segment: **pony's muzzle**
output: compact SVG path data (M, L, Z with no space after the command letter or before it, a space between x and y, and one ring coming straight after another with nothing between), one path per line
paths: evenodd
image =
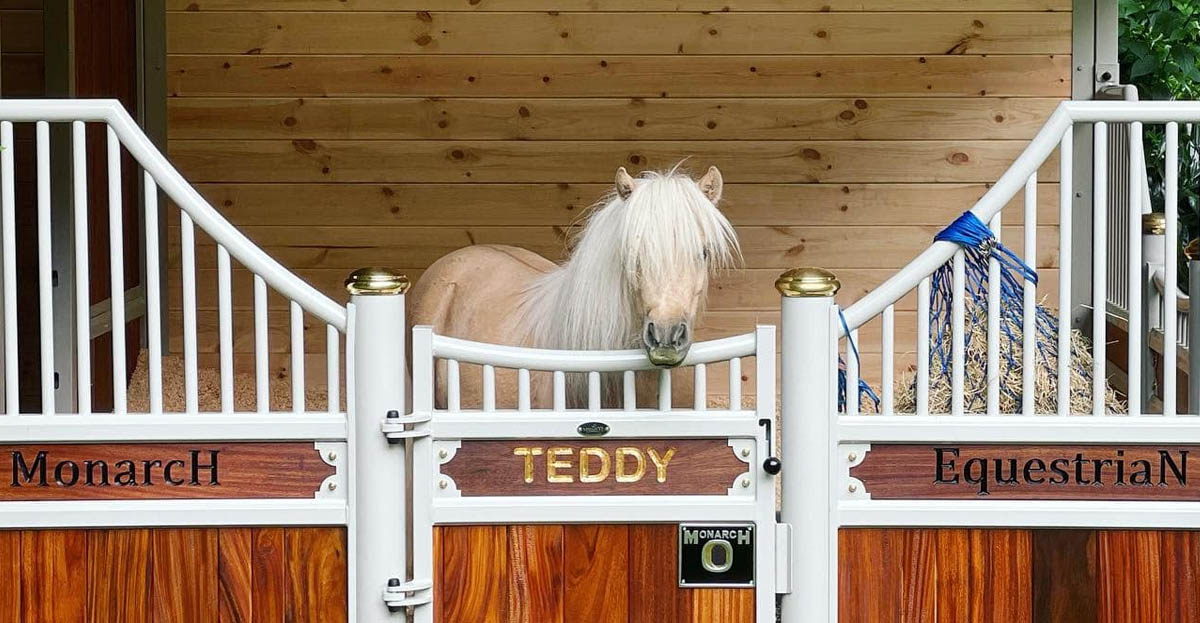
M679 365L685 358L692 342L690 329L686 321L681 321L673 324L659 323L647 320L644 327L643 339L648 357L653 364L659 366L670 367Z

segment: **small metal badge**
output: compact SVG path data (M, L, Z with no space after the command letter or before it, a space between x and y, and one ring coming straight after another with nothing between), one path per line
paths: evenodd
M754 587L755 554L754 539L754 524L680 524L679 529L679 553L678 586L686 588L721 587Z
M593 421L580 424L577 428L577 432L581 435L591 437L603 436L610 432L610 426L602 422Z

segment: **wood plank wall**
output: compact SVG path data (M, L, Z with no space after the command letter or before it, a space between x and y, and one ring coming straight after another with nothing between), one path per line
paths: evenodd
M171 159L236 225L301 276L340 299L344 275L363 265L392 265L415 277L438 256L472 243L515 243L559 259L569 227L588 205L608 189L616 167L663 169L686 157L695 170L718 164L727 182L724 207L738 228L746 253L746 270L716 280L702 338L744 331L757 321L776 322L778 301L771 284L781 270L803 264L829 267L843 279L843 304L863 295L927 245L935 232L972 204L1005 169L1070 87L1071 1L1054 0L557 0L168 0L169 142ZM1047 295L1055 291L1055 167L1042 172L1038 263ZM201 348L216 350L215 297L202 295ZM903 352L914 339L911 296L899 305L897 340ZM272 342L279 368L287 366L284 307L280 306ZM317 383L323 373L321 327L313 327L309 372ZM215 252L200 248L202 293L213 291ZM863 336L864 376L877 369L879 346L868 329ZM251 298L236 298L238 335L249 335ZM720 374L708 385L719 393L727 385Z
M347 579L345 530L341 528L217 528L209 529L149 529L0 531L0 623L272 623L345 622L347 618Z

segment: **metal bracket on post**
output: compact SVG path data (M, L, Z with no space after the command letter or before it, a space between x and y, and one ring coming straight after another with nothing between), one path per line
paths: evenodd
M397 410L389 410L385 418L381 423L381 431L391 444L399 443L404 439L427 437L430 433L429 428L411 429L407 426L431 422L432 417L430 414L410 415L401 417Z
M403 608L412 608L423 605L429 605L432 601L432 579L426 579L414 580L402 583L399 578L390 578L386 588L383 593L383 600L390 612L398 612Z

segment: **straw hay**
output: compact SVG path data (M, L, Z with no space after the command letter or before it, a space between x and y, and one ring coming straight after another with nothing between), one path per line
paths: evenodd
M987 370L987 322L985 309L968 304L966 323L969 333L965 349L964 407L965 413L986 413L988 377ZM1003 320L1009 331L1000 331L1000 413L1021 413L1023 333L1021 325L1008 320ZM1092 357L1090 340L1076 330L1071 330L1070 414L1090 414L1092 410ZM1058 412L1058 365L1055 344L1043 344L1035 355L1034 405L1036 414L1053 414ZM949 413L951 404L951 379L949 374L940 374L940 365L936 359L931 364L929 394L929 413ZM899 413L915 413L915 371L909 370L895 384L895 411ZM1127 413L1126 405L1106 382L1105 402L1108 413ZM863 411L874 411L874 404L864 400Z
M162 360L163 409L167 412L184 412L185 396L183 359L181 355L165 355ZM143 349L139 354L135 369L128 387L128 411L136 413L149 412L148 353ZM198 403L200 412L221 412L219 369L200 367L198 371ZM235 372L233 381L234 411L256 412L255 376L249 372ZM272 411L291 411L291 387L290 378L286 373L274 372L269 375L270 403ZM323 385L319 388L306 387L306 408L311 411L323 411L327 403Z

